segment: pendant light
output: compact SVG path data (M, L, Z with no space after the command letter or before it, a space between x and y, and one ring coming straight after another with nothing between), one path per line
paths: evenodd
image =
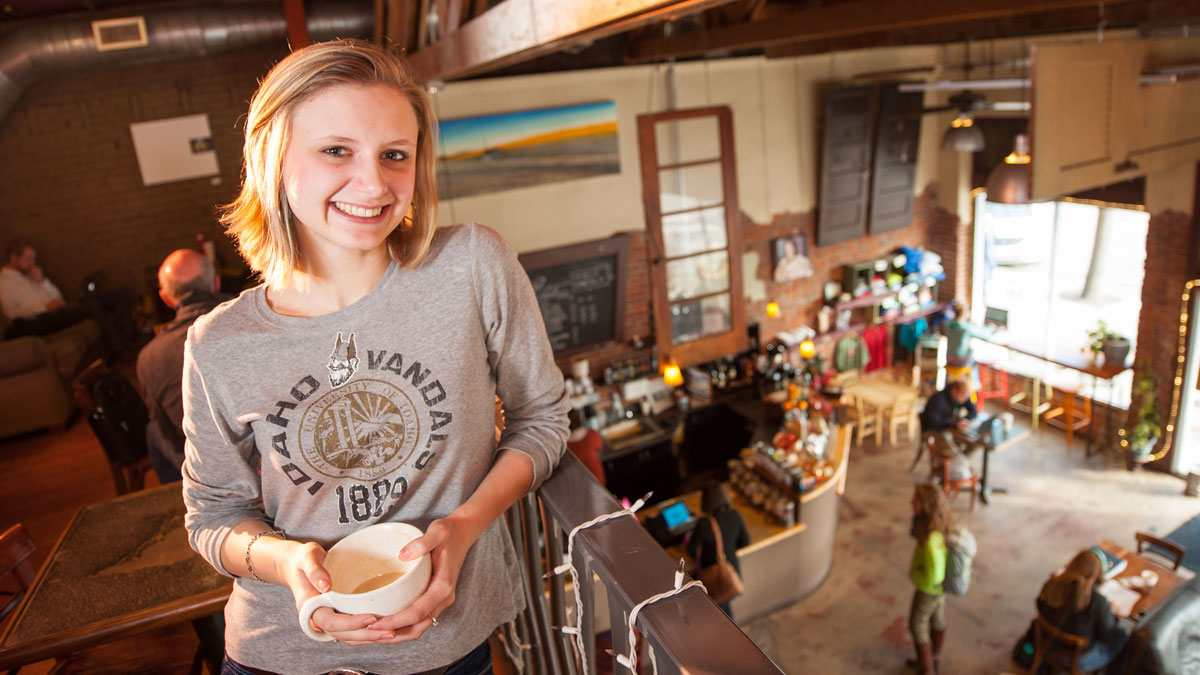
M1015 135L1013 151L990 173L987 183L987 201L1006 204L1030 204L1031 182L1031 160L1028 134L1021 133ZM1028 101L1026 85L1022 84L1022 99ZM1027 55L1023 38L1020 48L1021 55ZM1027 73L1026 82L1031 74Z
M942 143L942 149L963 152L977 152L984 149L984 136L981 130L975 126L973 118L970 112L960 110L943 136Z
M990 174L987 183L987 201L1008 204L1026 204L1030 202L1031 161L1027 134L1016 134L1014 141L1014 149Z
M985 145L984 135L980 129L974 125L973 112L983 104L983 98L968 88L950 98L949 103L957 109L957 114L942 138L942 149L947 150L973 153L983 150ZM963 68L964 77L969 83L972 71L971 52L971 43L968 39L964 45L965 58Z

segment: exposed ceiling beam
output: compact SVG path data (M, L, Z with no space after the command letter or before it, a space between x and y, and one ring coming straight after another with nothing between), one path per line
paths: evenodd
M1018 36L1040 35L1096 29L1097 14L1095 6L1019 16L986 19L902 30L880 30L876 25L875 32L772 46L764 50L768 58L782 58L857 49L920 44L941 44L959 42L967 39L984 40ZM1200 16L1200 0L1145 0L1141 2L1106 7L1107 28L1135 27L1152 21L1173 23ZM986 67L986 63L978 63L976 67Z
M294 51L308 45L310 41L307 25L306 13L303 0L283 0L283 6L287 29L289 46Z
M924 0L920 2L899 2L895 0L859 0L797 11L721 28L643 40L631 46L630 62L658 61L669 57L697 56L716 51L754 49L789 43L829 39L882 31L900 30L1085 7L1097 8L1097 0L975 0L969 3L958 0ZM1130 4L1141 0L1105 0L1106 6Z
M607 0L603 2L592 0L504 0L451 33L445 34L439 41L412 54L410 62L425 81L436 79L449 80L500 68L579 44L585 43L650 23L673 19L695 12L724 5L735 0Z

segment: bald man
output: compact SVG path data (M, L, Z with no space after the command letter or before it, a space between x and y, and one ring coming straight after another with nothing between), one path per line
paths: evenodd
M180 468L184 457L182 386L184 347L188 329L197 318L211 310L228 297L218 295L218 283L211 262L202 254L190 248L173 251L163 262L158 273L159 295L165 304L176 311L176 318L140 351L137 361L137 376L142 386L150 420L147 432L150 462L160 481L166 483L181 480Z

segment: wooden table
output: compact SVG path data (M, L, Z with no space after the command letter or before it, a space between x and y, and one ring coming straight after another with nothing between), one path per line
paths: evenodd
M231 580L218 574L190 548L183 525L184 507L179 483L129 494L82 508L64 531L0 639L0 669L16 667L178 622L202 618L222 610L232 588Z
M1108 382L1110 395L1106 415L1106 432L1111 433L1112 428L1113 390L1112 379L1131 367L1124 364L1096 363L1095 359L1078 353L1070 354L1055 353L1049 355L1033 346L1007 341L1002 334L978 338L994 345L1062 367L1093 377L1093 394L1100 379ZM1040 378L1034 376L1033 402L1036 410ZM1089 433L1086 453L1090 458L1095 433Z
M918 391L910 385L877 377L862 379L845 387L844 394L861 400L874 409L875 421L875 433L876 443L880 444L881 440L883 417L883 411L892 409L899 404L917 398Z
M1125 560L1128 564L1115 578L1133 577L1140 576L1143 570L1151 570L1158 575L1158 582L1135 603L1129 612L1117 611L1124 608L1114 607L1114 614L1120 617L1137 618L1164 602L1174 591L1187 582L1191 575L1185 576L1133 551L1128 550L1108 540L1100 542L1099 546Z

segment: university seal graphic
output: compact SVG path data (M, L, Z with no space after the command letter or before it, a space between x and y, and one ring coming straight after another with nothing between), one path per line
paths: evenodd
M361 378L327 393L308 407L302 418L299 432L300 448L305 458L316 471L333 478L352 478L365 481L377 479L394 471L409 461L416 447L420 433L420 424L413 403L404 392L385 381Z

